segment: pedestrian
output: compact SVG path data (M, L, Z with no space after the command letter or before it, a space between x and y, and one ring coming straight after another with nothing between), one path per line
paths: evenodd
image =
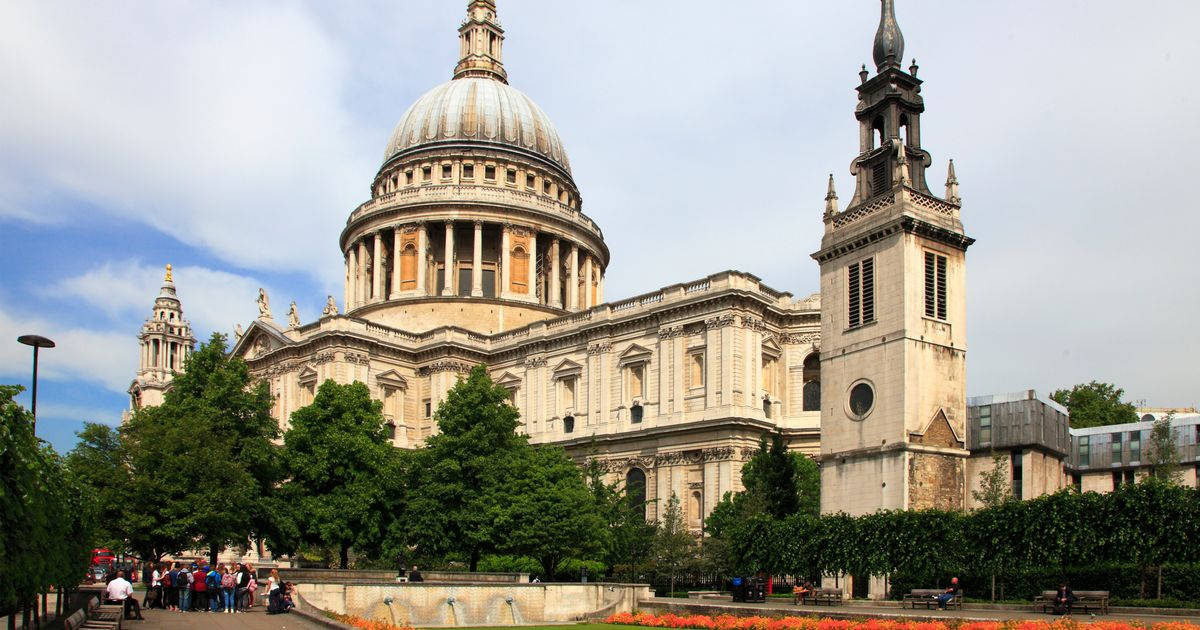
M278 570L272 567L268 580L268 614L276 614L280 612L281 602L281 585Z
M210 602L209 612L219 612L221 605L221 577L219 565L210 568L206 567L207 570L205 580Z
M177 586L179 593L179 609L183 612L191 612L194 592L193 593L192 576L190 568L183 563L179 563L179 571L177 581Z
M247 572L249 575L248 593L247 594L248 599L247 610L251 609L255 603L255 594L258 588L257 574L252 564L246 564Z
M245 564L238 564L236 573L235 610L244 611L248 608L247 601L248 590L250 579L249 572Z
M171 611L178 611L179 596L178 587L178 564L173 566L169 563L164 563L164 567L167 569L164 576L163 583L167 609Z
M207 589L206 579L208 566L203 566L195 569L192 573L193 580L194 598L193 606L196 611L209 611L209 595Z
M232 614L236 612L235 601L235 595L237 588L237 578L233 569L230 565L226 565L221 576L221 589L223 601L223 609L226 614Z

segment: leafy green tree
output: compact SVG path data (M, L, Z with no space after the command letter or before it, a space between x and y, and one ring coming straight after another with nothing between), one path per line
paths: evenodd
M657 527L653 548L653 556L656 568L659 572L669 575L670 583L670 592L674 593L677 577L696 560L696 539L686 528L682 509L678 496L672 493Z
M992 459L993 465L991 469L980 473L980 490L972 490L972 497L986 507L994 507L1012 498L1012 483L1008 468L1008 457L1002 452L992 452Z
M89 493L94 503L97 519L94 537L97 544L116 549L125 549L124 540L116 526L126 513L125 499L126 489L129 483L129 471L122 458L123 452L119 430L104 424L85 422L82 430L76 433L78 440L76 446L66 457L66 465Z
M600 538L604 546L602 556L606 564L616 573L622 574L627 581L635 581L648 565L656 527L645 519L647 501L641 499L645 492L633 492L620 481L606 484L601 467L592 459L586 468L586 475L593 502L604 524L605 535Z
M1076 385L1069 390L1059 389L1051 394L1051 399L1067 408L1070 414L1070 425L1074 428L1082 428L1134 422L1138 420L1134 404L1121 401L1125 391L1112 384L1093 381L1089 383Z
M379 546L389 522L383 484L390 459L399 455L387 441L380 402L372 400L367 386L360 382L342 385L327 379L319 388L311 404L293 412L289 429L284 435L283 460L287 478L280 490L281 497L289 507L300 543L313 546L324 545L338 549L339 568L349 568L349 548L371 549Z
M1168 483L1176 484L1182 482L1182 472L1179 465L1180 461L1180 456L1171 424L1173 419L1173 414L1169 414L1154 422L1146 449L1146 456L1149 469L1149 477Z
M528 446L527 436L517 434L519 412L509 402L508 391L491 380L484 366L480 365L451 389L434 415L440 432L427 439L427 448L417 452L410 483L412 490L405 513L404 542L422 556L433 559L456 551L468 557L470 571L475 571L482 554L499 552L499 541L506 533L496 530L496 523L510 498L506 487ZM399 548L401 544L393 542L390 548Z
M245 544L249 538L267 535L275 530L282 507L275 492L282 473L278 449L272 441L279 437L279 426L271 415L271 399L267 383L253 384L245 362L226 353L226 336L216 333L190 357L183 372L176 375L162 405L140 409L122 430L126 462L132 472L126 499L140 503L131 512L141 518L122 521L131 550L152 559L198 543L208 547L212 563L220 549L227 544Z

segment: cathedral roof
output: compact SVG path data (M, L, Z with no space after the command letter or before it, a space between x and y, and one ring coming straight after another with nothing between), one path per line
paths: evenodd
M570 173L570 167L566 152L555 128L547 115L525 94L501 81L487 77L462 77L437 86L417 100L401 118L388 143L384 158L385 163L400 154L441 144L452 145L471 143L499 146L542 157Z

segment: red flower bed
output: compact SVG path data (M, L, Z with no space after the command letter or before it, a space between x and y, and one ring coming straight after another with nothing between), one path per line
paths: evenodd
M898 621L873 619L857 621L795 617L771 618L756 616L749 617L694 615L681 616L670 613L655 615L640 613L618 613L607 617L605 623L666 628L687 628L721 630L1200 630L1200 625L1181 622L1159 623L1151 625L1108 621L1080 623L1068 618L1044 621L973 622L961 623Z
M346 615L324 611L326 616L341 622L363 630L414 630L413 626L397 626L384 621L376 620L370 620L351 615Z

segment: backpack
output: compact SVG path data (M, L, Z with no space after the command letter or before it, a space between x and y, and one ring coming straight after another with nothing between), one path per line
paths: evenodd
M167 572L160 577L160 583L163 587L170 588L174 587L178 572L173 570Z
M227 573L222 576L221 581L221 587L225 589L230 589L236 587L236 579L234 575L229 573Z
M215 590L220 587L220 576L217 572L213 571L208 573L206 577L205 583L208 589Z

